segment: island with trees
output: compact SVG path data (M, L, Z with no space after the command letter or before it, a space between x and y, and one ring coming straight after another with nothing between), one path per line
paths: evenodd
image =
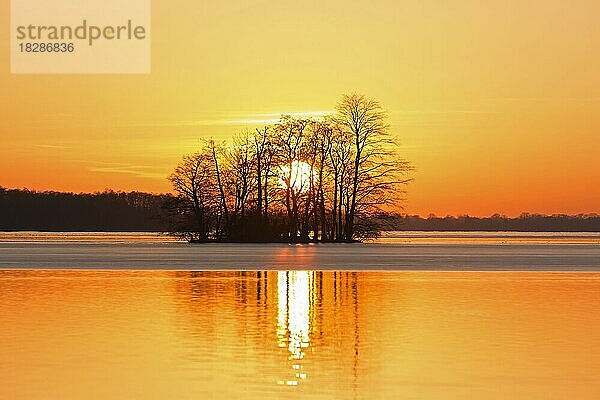
M284 115L277 123L235 136L229 144L208 140L198 152L185 156L169 178L176 194L169 206L172 225L169 232L195 242L285 242L296 243L319 242L350 242L379 235L381 229L375 217L387 210L397 208L403 194L403 185L409 181L410 164L400 157L397 143L389 131L384 110L378 102L358 94L345 95L337 106L336 113L318 120L301 118Z

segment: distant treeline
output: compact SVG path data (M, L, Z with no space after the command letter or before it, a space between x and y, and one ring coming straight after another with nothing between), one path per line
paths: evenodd
M85 193L79 194L49 191L40 192L23 189L7 189L0 187L0 230L5 231L31 230L36 231L67 231L168 232L170 228L169 205L174 199L173 195L136 192L121 192L107 191L99 193ZM385 230L446 231L566 231L600 232L600 215L593 214L581 215L545 215L524 213L515 218L499 215L489 217L453 216L440 217L436 216L423 217L412 215L393 215L379 216L380 224Z
M7 231L27 230L44 231L145 231L154 232L167 231L166 222L166 213L163 206L173 196L167 195L160 195L138 192L121 192L107 191L89 194L85 193L79 194L49 191L41 192L27 190L7 189L0 187L0 230Z
M393 230L416 231L500 231L567 232L600 232L600 215L594 214L566 215L561 214L555 215L547 215L524 213L517 217L509 217L497 214L490 217L452 216L439 217L433 215L426 218L414 215L405 215L388 217L388 226Z

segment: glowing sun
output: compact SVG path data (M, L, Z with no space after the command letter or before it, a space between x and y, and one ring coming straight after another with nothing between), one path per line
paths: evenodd
M308 190L311 178L314 179L314 173L311 173L311 166L305 162L299 161L293 161L291 165L291 171L289 165L281 167L280 174L280 183L281 187L286 188L288 187L288 179L289 181L289 187L298 192L302 192Z

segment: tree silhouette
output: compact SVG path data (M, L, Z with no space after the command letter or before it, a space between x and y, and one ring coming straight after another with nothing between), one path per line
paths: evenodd
M398 208L410 165L399 157L397 144L390 136L385 120L386 116L378 102L353 93L342 98L335 115L319 121L285 115L275 124L236 136L230 144L217 145L211 140L199 153L185 156L170 178L180 201L178 216L189 215L193 222L176 226L194 227L195 231L182 233L196 241L218 240L223 241L282 241L297 242L320 241L349 241L378 235L379 228L371 217L389 209Z

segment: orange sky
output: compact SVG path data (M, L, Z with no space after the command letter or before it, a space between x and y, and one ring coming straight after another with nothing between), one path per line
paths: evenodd
M559 213L600 212L600 61L600 2L555 0L484 2L478 1L312 0L212 1L153 1L152 46L152 73L148 75L10 75L8 28L0 30L0 186L92 192L106 188L163 192L170 190L166 177L183 153L193 151L201 137L225 138L281 113L330 111L343 93L358 91L379 99L389 112L393 132L401 138L403 152L416 168L404 208L410 213L489 215L496 212L514 215L524 212ZM9 1L0 4L0 26L9 27Z

